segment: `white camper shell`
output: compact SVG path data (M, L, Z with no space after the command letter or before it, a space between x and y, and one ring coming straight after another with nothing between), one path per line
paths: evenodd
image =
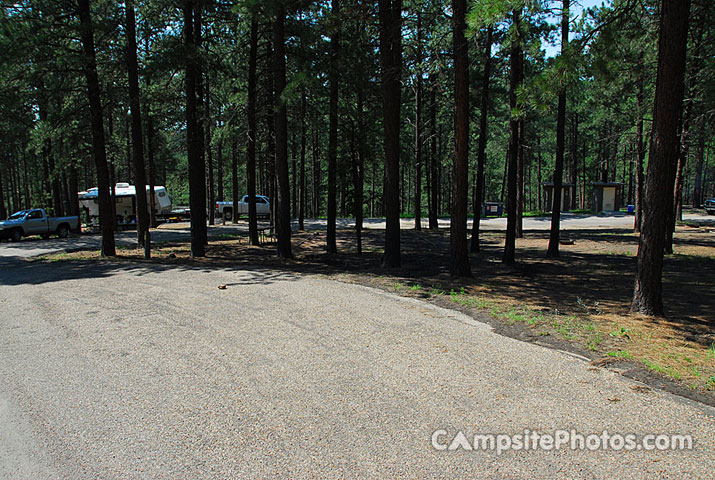
M136 223L136 187L127 183L117 183L115 186L115 200L117 224L123 225ZM98 188L94 187L82 192L78 193L79 200L82 207L86 208L89 213L92 224L98 225L99 219ZM154 207L156 216L161 216L170 214L172 210L172 203L165 186L154 186ZM147 205L151 211L150 186L146 185L147 197Z

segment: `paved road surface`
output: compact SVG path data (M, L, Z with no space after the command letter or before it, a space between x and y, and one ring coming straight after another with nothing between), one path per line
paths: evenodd
M0 266L0 479L351 478L708 478L715 463L715 410L662 392L637 393L634 383L570 355L496 335L487 326L456 313L370 289L315 277L273 272L109 263L81 264L68 263L36 264L6 257ZM431 435L442 428L447 434L436 438L441 446L459 432L520 434L526 429L549 432L574 429L581 433L689 434L695 439L694 451L504 451L439 451L432 448Z
M0 257L22 257L26 258L69 250L99 249L101 237L97 235L83 235L64 239L52 238L48 240L42 240L38 237L25 238L20 243L0 242ZM632 228L633 216L622 214L596 216L592 215L576 215L567 213L563 215L562 230L613 228ZM161 227L152 231L152 241L157 242L188 242L190 238L189 224L185 223ZM242 220L237 224L217 225L209 228L209 238L218 238L222 235L229 234L247 235L248 228L246 221ZM548 230L550 226L550 218L544 217L524 218L524 230ZM506 219L502 218L481 219L481 229L504 230L506 226ZM136 231L118 232L115 237L118 245L136 245ZM320 230L326 228L326 219L306 219L304 227L308 230ZM385 229L384 219L365 219L365 229ZM696 214L687 214L683 216L687 220L697 220L701 222L708 222L715 226L715 218ZM351 219L337 219L338 228L353 228L355 222ZM401 219L401 228L406 229L414 228L414 219ZM449 219L439 219L440 228L449 228ZM298 224L294 220L293 227L297 230ZM424 228L428 227L426 219L423 223ZM470 220L467 225L471 229L472 221ZM261 221L261 225L267 224Z

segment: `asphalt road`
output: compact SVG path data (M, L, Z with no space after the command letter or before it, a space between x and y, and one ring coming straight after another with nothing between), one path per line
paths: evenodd
M26 238L16 244L6 241L0 243L0 257L11 257L26 258L71 250L100 249L101 235L76 235L66 239L52 238L43 241L38 236ZM578 215L565 213L562 218L561 227L563 231L583 229L633 228L633 216L624 214L604 215ZM188 242L190 238L189 223L164 225L157 229L152 230L152 242ZM219 238L223 235L247 235L248 229L246 221L242 219L236 224L219 224L209 227L209 238ZM551 221L549 217L533 217L524 219L524 230L549 230ZM480 228L487 230L506 230L506 218L481 219ZM117 245L136 245L136 231L116 232L115 238ZM326 219L305 219L305 230L322 230L326 228ZM715 228L715 217L697 214L685 214L683 219L711 223ZM385 229L385 219L364 219L364 229ZM337 219L338 228L353 228L355 222L351 219ZM404 218L401 222L401 229L414 229L414 219ZM449 228L449 219L439 219L440 228ZM293 220L293 228L298 229L298 222ZM428 228L427 220L423 220L423 228ZM260 226L267 226L268 222L260 221ZM468 220L468 228L472 229L472 221Z
M496 335L487 325L457 313L363 287L312 276L257 270L236 270L103 262L88 264L61 262L43 265L5 257L0 266L0 478L32 479L338 478L709 478L715 461L715 409L659 391L638 392L635 383L571 355ZM573 429L582 434L692 434L694 451L537 450L505 451L436 450L430 441L437 430L436 445L446 446L456 434L520 434L526 429L544 433Z

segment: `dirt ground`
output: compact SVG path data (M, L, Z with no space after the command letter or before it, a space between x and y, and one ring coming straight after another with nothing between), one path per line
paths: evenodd
M355 282L430 301L461 310L490 323L503 334L580 354L593 360L594 366L605 366L646 383L715 405L715 230L712 226L680 225L676 231L674 255L666 256L664 270L664 298L668 319L656 319L629 314L639 237L628 230L571 230L563 233L559 260L545 259L549 231L530 231L517 241L517 265L505 266L501 262L505 233L492 231L481 232L480 253L471 256L473 279L453 279L448 275L449 249L449 231L402 230L402 269L380 269L384 231L363 230L363 256L356 255L355 231L349 230L338 231L338 255L325 254L325 232L299 232L293 236L294 261L276 258L274 245L249 246L245 237L228 235L209 245L206 259L190 259L187 244L163 245L155 247L152 262L194 262L280 269L330 276L342 281ZM44 257L44 261L97 259L98 253L81 252ZM118 260L140 261L141 252L122 248Z

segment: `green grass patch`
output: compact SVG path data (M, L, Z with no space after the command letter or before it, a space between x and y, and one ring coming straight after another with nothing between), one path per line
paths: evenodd
M641 360L647 368L651 370L671 377L677 380L681 379L681 374L669 367L661 365L657 363L650 361L646 359Z
M534 210L532 211L527 211L522 213L522 216L526 218L527 217L546 217L551 216L551 212L549 212L542 210Z

